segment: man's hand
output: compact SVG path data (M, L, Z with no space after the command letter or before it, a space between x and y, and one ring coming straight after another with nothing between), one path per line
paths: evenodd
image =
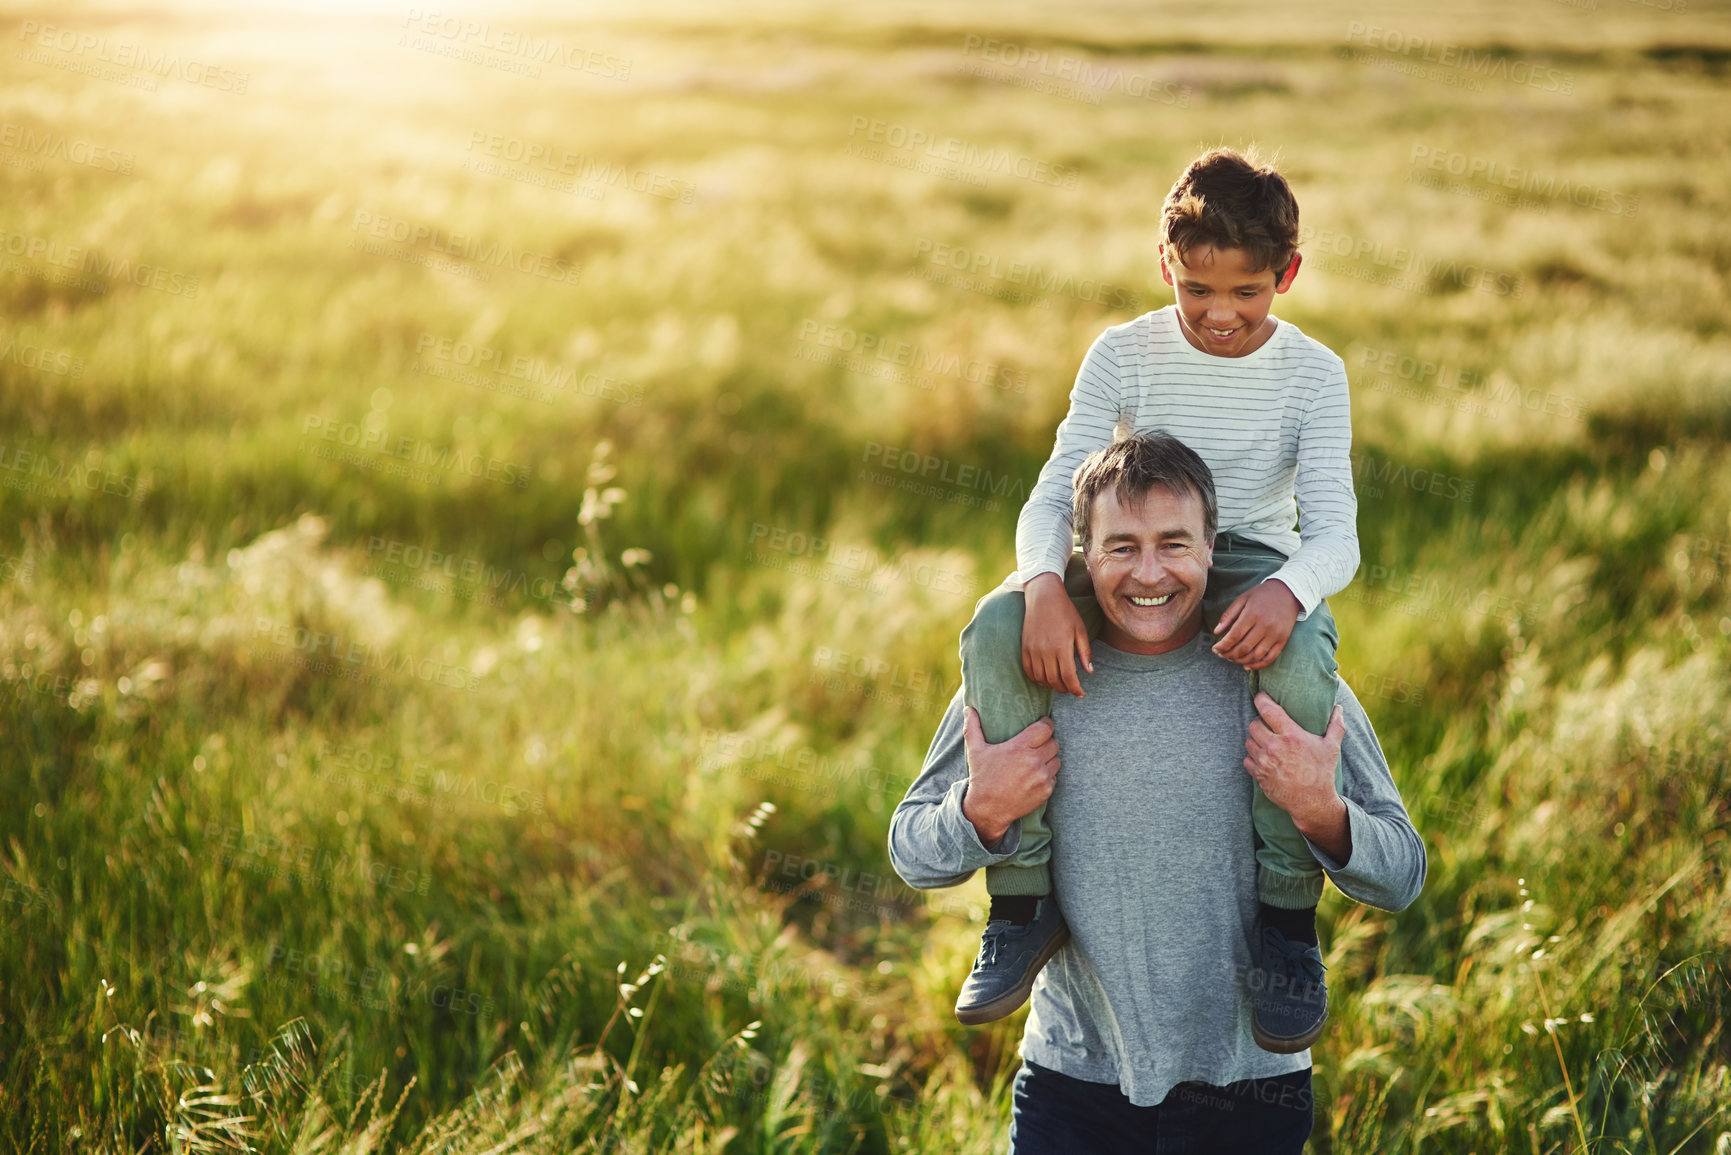
M1053 725L1049 718L1039 719L1015 736L1000 744L988 744L984 739L977 713L970 707L965 710L964 735L970 781L963 800L963 814L973 825L983 846L990 847L1000 840L1013 822L1033 811L1051 796L1060 764Z
M1335 789L1335 771L1346 730L1341 706L1335 706L1324 736L1314 735L1300 727L1267 693L1259 693L1254 700L1261 717L1250 724L1244 764L1269 800L1289 814L1300 832L1337 861L1345 864L1351 857L1350 827L1344 802Z
M1283 582L1277 579L1264 581L1232 602L1224 612L1214 632L1226 634L1213 648L1214 653L1250 671L1260 670L1272 664L1282 651L1295 625L1301 606L1297 598Z
M1023 671L1030 681L1052 690L1084 697L1076 670L1076 653L1080 653L1083 667L1093 674L1090 644L1085 624L1066 591L1061 578L1054 573L1043 573L1025 585L1025 614L1022 638Z

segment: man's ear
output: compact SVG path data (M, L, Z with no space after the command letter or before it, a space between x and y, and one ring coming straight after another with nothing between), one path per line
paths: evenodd
M1295 252L1291 261L1278 279L1275 289L1276 294L1284 294L1291 286L1298 272L1302 259L1302 255Z
M1166 263L1166 245L1163 243L1158 246L1160 257L1160 267L1163 280L1168 285L1175 286L1175 282Z

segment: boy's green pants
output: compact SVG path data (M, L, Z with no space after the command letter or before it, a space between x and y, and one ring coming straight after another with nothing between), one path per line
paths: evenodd
M964 701L978 712L985 741L1002 743L1050 713L1051 691L1029 681L1022 672L1021 640L1026 598L1021 589L1000 587L979 601L973 618L962 634L960 648ZM1300 726L1315 734L1324 733L1336 700L1338 630L1325 601L1306 618L1297 622L1280 656L1272 665L1251 675L1251 694L1265 689ZM1323 872L1288 814L1254 787L1253 821L1259 844L1257 851L1259 900L1278 908L1303 909L1317 905L1323 889ZM1203 601L1204 630L1210 634L1231 602L1281 568L1287 559L1276 550L1233 534L1218 535ZM988 892L993 895L1047 895L1051 890L1049 867L1051 831L1046 827L1043 805L1021 819L1021 839L1016 856L986 870ZM1071 556L1064 583L1091 636L1098 638L1104 619L1079 551Z

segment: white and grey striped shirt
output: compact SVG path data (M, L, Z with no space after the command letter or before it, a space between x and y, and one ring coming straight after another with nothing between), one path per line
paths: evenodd
M1307 617L1319 602L1349 585L1359 565L1347 377L1340 357L1285 321L1262 347L1241 358L1216 357L1196 349L1184 338L1175 306L1167 306L1102 332L1083 359L1053 450L1021 512L1017 529L1017 578L1024 582L1045 571L1062 575L1073 547L1072 500L1074 470L1093 452L1111 443L1121 419L1131 433L1165 430L1195 450L1211 469L1217 491L1219 532L1232 532L1273 547L1289 559L1274 576L1291 588ZM1302 507L1303 533L1294 528Z

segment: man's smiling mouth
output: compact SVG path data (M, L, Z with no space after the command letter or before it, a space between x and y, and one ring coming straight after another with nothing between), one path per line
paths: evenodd
M1129 599L1132 604L1143 607L1156 607L1166 604L1173 595L1168 594L1158 597L1144 597L1130 596Z

